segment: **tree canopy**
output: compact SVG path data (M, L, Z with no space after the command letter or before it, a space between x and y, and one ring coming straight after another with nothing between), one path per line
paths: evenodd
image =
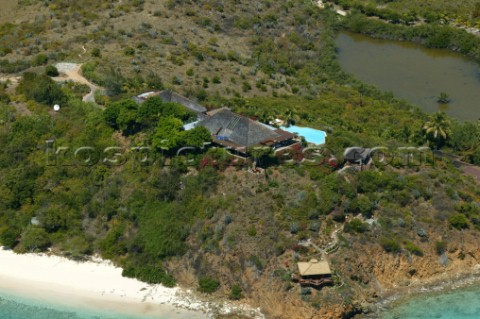
M55 104L64 104L67 100L66 96L62 90L49 76L45 75L39 75L35 73L25 72L23 76L17 89L19 93L24 94L28 99L36 101L36 102L52 106Z

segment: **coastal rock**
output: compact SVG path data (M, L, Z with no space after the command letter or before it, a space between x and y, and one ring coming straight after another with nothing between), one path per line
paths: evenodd
M374 304L366 302L365 302L361 304L361 309L363 314L367 314L376 312L376 306Z
M428 235L424 228L418 227L420 228L417 228L416 232L419 237L424 238L428 238Z
M448 257L446 254L447 253L443 253L439 258L439 262L443 267L447 267L449 262Z

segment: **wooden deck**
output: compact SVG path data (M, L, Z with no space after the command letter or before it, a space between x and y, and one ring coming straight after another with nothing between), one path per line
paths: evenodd
M313 287L317 288L329 285L333 285L333 281L332 278L323 278L307 279L303 278L300 276L296 275L292 275L292 279L293 281L298 283L302 286L306 286Z

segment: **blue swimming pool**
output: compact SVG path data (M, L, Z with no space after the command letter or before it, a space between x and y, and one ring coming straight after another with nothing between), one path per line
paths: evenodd
M299 135L299 136L303 136L308 143L312 143L318 145L325 144L325 140L327 135L326 132L319 130L306 127L292 126L288 126L290 127L282 127L280 128L291 133L295 133Z

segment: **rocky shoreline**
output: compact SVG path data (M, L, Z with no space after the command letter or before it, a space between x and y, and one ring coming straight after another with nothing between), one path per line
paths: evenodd
M411 286L391 289L382 296L378 300L373 307L374 311L366 315L361 316L356 318L375 319L380 318L381 314L382 313L400 304L407 302L412 299L417 298L421 295L429 295L439 293L444 293L470 287L471 286L480 285L480 264L467 271L459 272L455 274L446 273Z

